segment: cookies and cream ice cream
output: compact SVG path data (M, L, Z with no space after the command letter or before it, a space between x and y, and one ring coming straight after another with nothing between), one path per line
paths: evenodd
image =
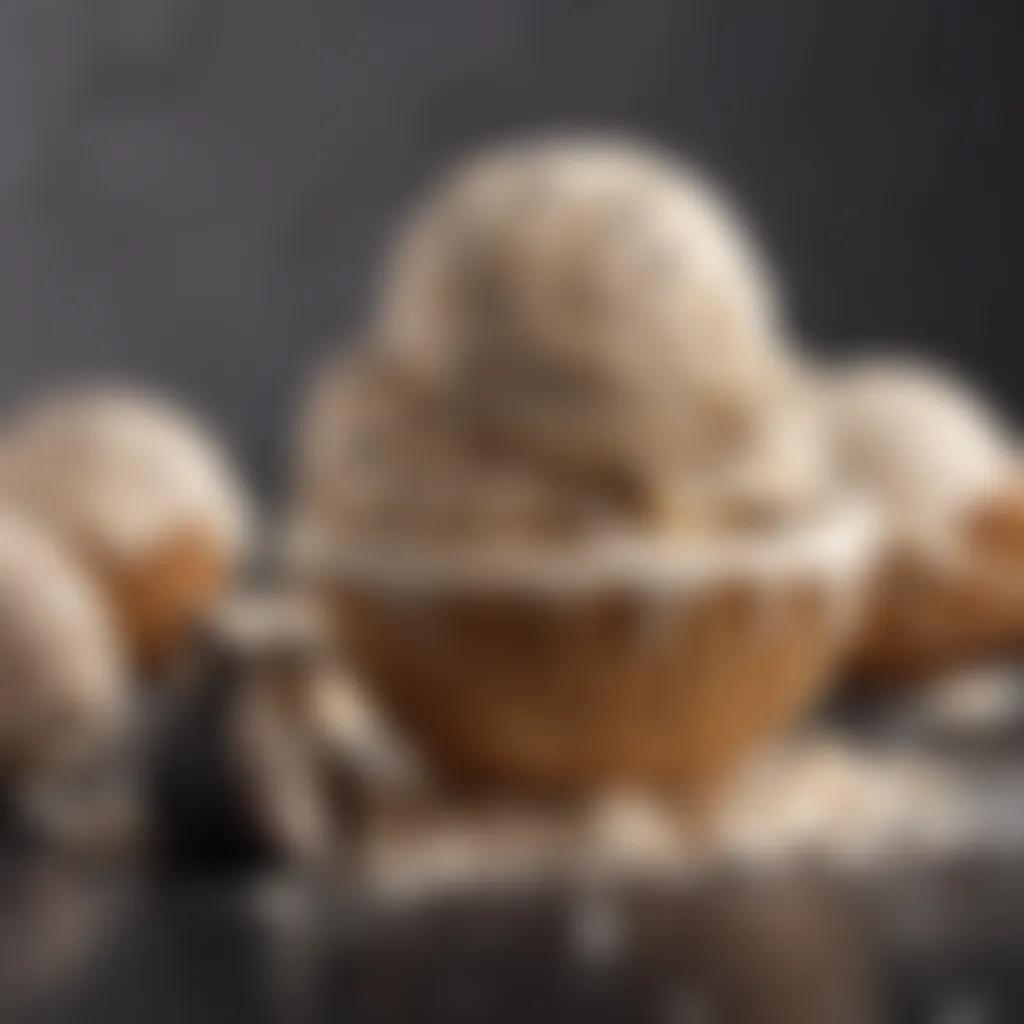
M428 198L395 243L370 336L321 381L306 431L303 483L308 517L324 533L372 533L425 540L580 538L604 531L716 531L797 516L821 500L827 460L783 332L770 277L735 213L713 187L667 156L621 142L585 139L544 141L503 148L472 161Z

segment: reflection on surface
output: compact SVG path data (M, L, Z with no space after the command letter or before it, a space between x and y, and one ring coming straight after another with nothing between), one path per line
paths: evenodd
M86 865L22 850L0 859L0 1020L37 1016L54 1011L60 1000L71 992L79 980L89 975L126 905L127 885L124 879L114 881Z
M109 883L67 866L7 865L0 933L3 963L3 1018L16 1021L283 1021L358 1020L519 1021L528 1019L783 1022L849 1022L887 1020L1005 1020L1020 1007L1024 909L1016 866L989 864L846 884L805 873L760 878L720 878L706 883L587 885L437 893L420 902L375 904L313 879L266 877L232 887L183 881Z

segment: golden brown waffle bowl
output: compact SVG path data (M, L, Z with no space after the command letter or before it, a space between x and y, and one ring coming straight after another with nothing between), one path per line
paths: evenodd
M463 784L569 792L607 784L674 785L701 790L717 781L748 752L806 710L830 677L852 634L875 533L872 518L852 509L787 537L709 545L645 545L587 555L434 557L429 559L364 553L337 559L328 573L321 559L316 582L335 610L351 656L384 708L442 774Z
M870 687L918 684L945 671L962 667L973 660L1018 647L1024 639L1024 477L974 506L955 532L955 549L945 559L894 542L883 563L865 628L855 656L858 679Z

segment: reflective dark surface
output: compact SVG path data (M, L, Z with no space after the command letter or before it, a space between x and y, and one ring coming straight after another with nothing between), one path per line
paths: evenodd
M1024 1008L1024 895L1016 865L978 864L844 884L800 876L757 882L724 881L696 888L642 887L599 893L535 892L445 897L401 909L369 908L311 881L266 877L216 889L197 881L106 883L68 866L8 863L4 873L3 955L5 1020L16 1021L486 1021L556 1020L617 1021L1016 1021Z

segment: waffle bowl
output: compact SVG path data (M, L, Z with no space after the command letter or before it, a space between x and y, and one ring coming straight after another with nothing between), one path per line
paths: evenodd
M945 670L953 670L981 657L1002 653L1019 645L1024 638L1024 475L995 494L977 502L958 527L946 555L893 542L883 563L871 608L855 657L858 677L867 685L880 687L924 681Z
M610 784L671 785L699 791L713 785L763 740L799 716L823 690L853 634L874 536L872 517L852 508L778 536L737 539L710 544L636 544L583 554L553 553L526 558L494 553L431 556L362 551L316 564L315 585L333 608L350 655L384 709L433 766L450 780L472 786L571 792Z

